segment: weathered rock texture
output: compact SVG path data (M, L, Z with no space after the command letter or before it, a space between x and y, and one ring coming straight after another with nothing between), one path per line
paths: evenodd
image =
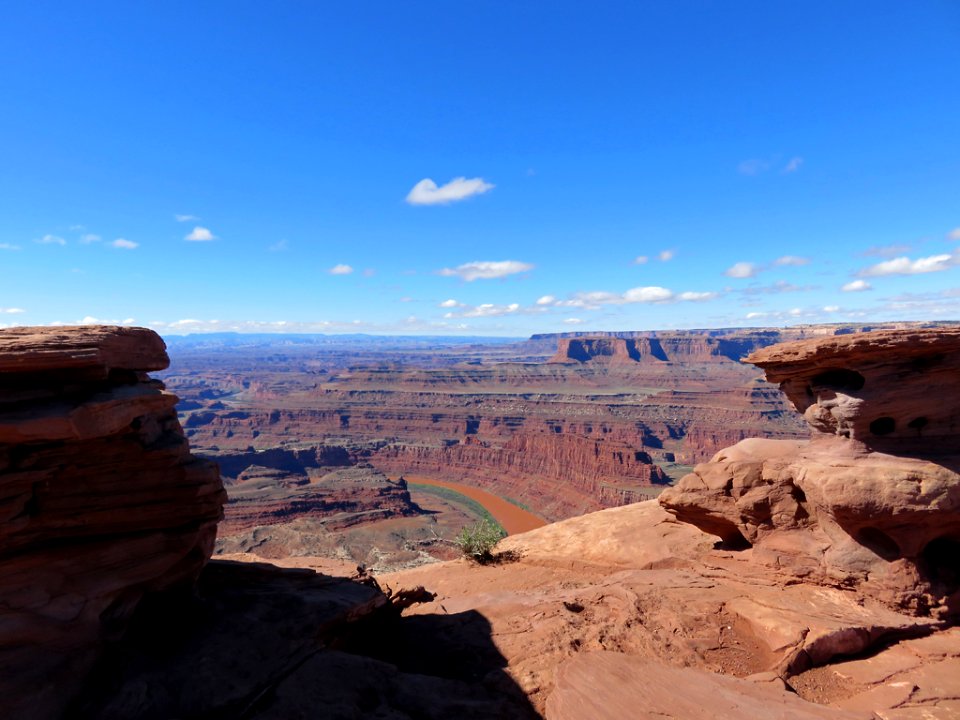
M769 380L778 382L814 431L811 441L746 440L721 452L661 496L662 505L677 517L723 539L730 547L753 545L756 557L788 574L814 582L847 588L897 608L920 614L950 615L960 611L960 459L957 449L960 411L960 332L942 329L863 334L789 343L759 351L747 359L765 369Z
M174 409L177 399L143 371L164 369L169 362L161 339L152 331L134 328L77 327L0 329L0 689L7 717L56 718L96 658L104 641L118 637L144 594L192 585L211 553L225 497L215 464L191 456Z

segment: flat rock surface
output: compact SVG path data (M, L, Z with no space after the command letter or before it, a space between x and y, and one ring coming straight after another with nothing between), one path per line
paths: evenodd
M706 672L691 668L674 668L628 655L609 652L581 653L563 665L557 673L556 686L546 704L546 720L621 720L625 718L660 720L853 720L870 716L815 705L768 685Z
M143 328L89 325L91 326L37 327L9 328L0 330L0 373L35 373L54 370L99 368L105 370L114 369L153 371L165 369L169 364L165 343L154 331Z

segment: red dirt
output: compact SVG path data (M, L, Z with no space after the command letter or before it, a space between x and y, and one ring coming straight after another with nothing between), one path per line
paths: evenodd
M404 475L406 482L446 488L457 492L481 504L505 530L510 536L538 528L547 524L545 520L511 503L496 495L474 487L456 483L436 480L420 476Z

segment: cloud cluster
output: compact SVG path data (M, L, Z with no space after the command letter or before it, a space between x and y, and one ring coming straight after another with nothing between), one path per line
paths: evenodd
M458 277L465 281L470 282L480 279L497 279L524 272L534 269L534 265L528 263L512 260L503 261L475 261L462 264L454 268L444 268L437 272L442 276Z
M595 310L605 306L611 306L633 304L662 304L676 302L702 302L712 300L720 295L715 292L702 292L688 291L677 293L661 286L647 286L628 289L622 293L616 293L601 291L577 292L562 301L549 294L536 300L536 305L542 307L573 308Z
M482 178L472 178L458 177L439 187L432 179L426 178L418 182L410 191L406 197L406 202L411 205L442 205L461 201L473 196L488 192L494 188L493 184L485 182Z
M877 277L893 275L912 275L943 271L957 265L960 261L956 255L946 254L939 254L913 260L906 256L902 256L870 266L859 271L858 275L862 277Z

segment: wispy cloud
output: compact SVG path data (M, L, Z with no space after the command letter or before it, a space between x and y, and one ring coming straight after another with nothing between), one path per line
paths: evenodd
M274 252L280 252L288 250L288 241L285 239L281 239L268 247L269 251Z
M175 214L174 217L177 222L186 222L197 221L202 219L192 214Z
M465 281L470 282L480 279L494 279L506 277L510 275L526 272L534 269L534 265L528 263L512 260L504 261L476 261L465 263L454 268L445 268L438 271L441 276L458 277Z
M667 288L656 286L643 286L629 289L622 293L616 293L605 291L587 291L574 293L565 299L558 299L551 295L543 296L535 302L539 307L573 308L595 310L605 306L611 306L633 304L663 304L677 302L701 302L716 299L721 294L714 292L706 292L688 291L676 293Z
M33 241L39 244L49 244L63 246L67 244L66 240L64 238L50 234L47 234L42 237Z
M520 310L521 306L517 303L513 303L508 305L498 305L490 303L485 303L479 305L445 313L443 317L447 319L456 318L476 318L499 317L516 313Z
M438 205L447 204L464 200L472 196L488 192L494 188L493 184L486 182L481 178L468 179L464 177L458 177L439 187L432 179L426 178L418 182L411 190L406 197L406 203L413 205Z
M741 174L749 176L754 176L762 173L769 169L770 165L768 161L756 158L752 158L743 161L739 163L737 169Z
M92 233L85 233L80 238L80 244L90 244L99 242L103 239L99 235Z
M465 307L464 303L461 303L454 299L448 299L438 304L438 307L443 308L450 308Z
M122 238L118 238L113 241L109 244L114 248L131 250L137 248L139 245L139 243Z
M193 230L183 238L187 241L196 242L203 242L216 240L216 238L209 229L201 226L195 226Z
M16 251L22 248L18 245L7 243L0 243L0 250Z
M783 169L783 173L791 173L795 172L800 169L804 161L803 157L797 156L793 156L787 163Z
M673 259L675 255L675 251L671 250L662 250L658 255L658 259L662 262L667 262Z
M0 313L7 314L21 314L26 312L24 309L15 307L8 308L4 308L0 307Z
M871 256L880 257L894 257L902 255L911 251L912 246L904 244L896 244L884 246L873 246L862 252L861 255L869 257Z
M346 264L337 264L328 270L329 274L334 275L348 275L353 273L355 269L351 266Z
M649 261L649 257L644 255L636 257L633 262L636 264L641 265L645 264Z
M782 280L766 285L753 284L747 287L737 291L744 295L750 296L778 294L794 292L804 292L818 289L818 287L809 285L801 286Z
M728 277L741 279L754 277L762 269L757 264L749 262L737 262L723 273Z
M562 322L569 325L577 325L582 324L585 320L578 318L565 318Z
M906 256L898 257L860 270L857 274L863 277L874 277L894 275L910 275L944 271L957 264L957 260L954 255L946 254L940 254L913 260Z
M949 232L947 235L948 239L956 241L960 241L960 227L957 227Z
M854 280L845 284L841 287L841 291L846 292L859 292L872 290L872 286L867 281L860 279Z
M776 259L774 262L774 266L803 266L809 264L810 260L804 257L792 255L786 255Z

